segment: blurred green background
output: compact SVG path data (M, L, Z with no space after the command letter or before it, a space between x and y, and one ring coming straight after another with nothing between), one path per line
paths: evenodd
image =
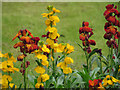
M58 39L59 43L63 42L68 43L74 46L75 49L73 53L69 55L74 59L73 69L81 70L82 64L86 63L84 53L81 49L75 42L77 42L81 45L81 41L79 39L79 29L82 25L82 22L85 21L89 22L90 27L94 29L94 35L90 38L93 39L96 41L96 46L92 46L92 49L97 47L102 49L102 51L103 55L107 55L108 49L106 45L106 41L103 37L105 32L104 29L104 25L106 21L103 15L103 14L105 10L105 6L108 4L113 4L118 5L118 3L104 2L58 2L33 2L24 2L26 3L20 2L5 2L3 3L2 4L2 52L4 53L11 52L16 58L20 53L19 48L14 50L13 45L19 41L20 40L16 39L13 42L12 39L16 34L17 34L20 29L27 29L34 35L32 36L38 37L42 40L46 40L45 39L40 37L43 36L41 35L46 34L45 29L46 29L45 20L47 18L43 18L41 14L47 12L47 9L46 9L48 5L52 5L56 8L60 10L62 12L57 14L60 19L60 20L59 24L58 22L56 28L58 29L58 33L63 35L66 37L61 37ZM33 74L31 71L33 71L36 65L34 55L29 55L26 59L30 61L31 65L29 66L28 71L31 74ZM17 72L12 76L15 77L12 82L16 82L17 85L24 81L23 80L21 73ZM17 62L16 61L15 66L19 68L21 63L22 62ZM35 74L36 74L35 72L34 73Z

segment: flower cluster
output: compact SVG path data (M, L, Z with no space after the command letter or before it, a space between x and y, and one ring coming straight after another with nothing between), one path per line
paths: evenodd
M16 60L15 59L11 53L2 54L0 51L1 56L7 58L7 61L3 61L1 64L2 68L1 68L3 72L12 73L14 73L14 71L19 71L19 69L14 67L14 62L18 61Z
M51 12L47 13L44 13L42 14L44 18L45 16L47 18L45 22L46 26L47 26L46 30L47 32L48 30L47 35L42 35L42 37L46 37L48 39L46 41L51 48L53 48L54 43L58 42L57 41L57 38L61 36L57 33L57 31L56 27L53 27L53 25L56 26L56 22L57 24L60 20L58 16L53 14L58 13L60 13L60 11L55 8L52 7L54 6L48 6L48 10Z
M16 60L15 59L11 53L2 54L0 51L0 57L8 58L7 59L7 61L3 61L2 64L0 61L0 66L3 66L1 67L0 68L3 72L7 72L9 74L7 75L3 75L2 77L2 81L1 85L2 83L2 88L8 88L10 86L12 88L13 88L14 84L16 89L18 87L13 83L11 83L12 79L12 76L11 78L10 73L14 73L14 71L17 71L18 73L19 69L14 67L14 62L18 61Z
M96 89L100 90L98 89L102 90L100 89L105 90L103 86L102 85L102 80L100 79L95 79L92 81L93 80L89 80L89 89L91 90L95 90L93 89L98 90Z
M48 6L48 10L51 12L47 13L44 13L42 14L44 18L45 17L48 19L45 21L47 28L46 27L47 35L42 35L42 37L46 37L47 46L49 46L50 51L52 48L51 56L51 60L54 61L54 57L53 52L59 52L66 56L67 55L73 52L74 51L74 47L67 43L68 44L62 43L58 44L57 42L57 38L61 36L57 33L57 31L56 27L52 27L57 25L55 24L58 23L60 20L58 16L56 15L54 16L55 13L59 13L61 12L52 6ZM72 73L72 69L69 67L67 67L67 64L69 64L73 63L73 61L70 57L66 57L63 62L58 63L57 66L57 67L61 67L63 70L63 71L65 74Z
M16 36L12 39L12 41L18 37L21 42L16 43L14 46L14 48L16 48L20 47L20 51L24 54L18 56L17 59L19 61L23 62L23 59L27 56L26 53L30 53L29 54L39 48L38 45L38 41L40 40L39 37L32 37L34 36L30 33L32 32L30 32L26 29L24 30L20 30ZM24 75L25 71L23 63L21 64L21 68L20 72ZM30 62L28 61L25 62L25 66L27 69L28 65L30 65ZM30 35L31 37L32 38L29 37Z
M111 86L115 84L115 83L119 83L120 85L120 80L118 80L112 76L108 75L103 79L103 86L106 87L109 85Z
M111 48L111 47L116 48L118 48L118 46L115 40L116 38L117 40L120 36L120 33L115 26L116 26L120 27L120 22L116 19L116 15L118 17L120 17L120 12L118 12L117 8L116 10L117 6L114 7L114 4L110 4L106 6L106 10L107 9L104 13L105 18L108 22L105 23L104 29L106 32L104 36L104 38L108 40L107 43L106 41L107 46Z
M43 74L45 73L45 69L44 66L48 67L49 63L47 60L48 57L47 56L50 52L49 47L48 49L47 45L43 44L40 46L39 45L39 49L34 51L35 55L35 57L36 57L40 60L37 60L38 65L35 69L36 72L41 74L39 76L37 79L37 82L35 86L37 88L41 88L39 87L43 88L44 84L43 86L43 82L44 82L49 79L49 75L47 74Z
M72 73L72 69L66 65L73 63L73 59L69 57L66 57L63 62L58 63L57 66L57 67L61 67L59 68L63 69L63 73L66 74Z
M89 54L91 51L90 45L94 45L95 47L96 43L94 40L89 40L89 38L95 33L91 32L93 31L93 29L89 27L89 23L88 22L84 22L83 21L82 26L79 30L79 35L80 33L79 39L82 40L82 43L84 47L84 50L88 52Z

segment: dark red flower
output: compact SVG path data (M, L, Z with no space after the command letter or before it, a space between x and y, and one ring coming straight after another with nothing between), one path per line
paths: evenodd
M28 55L23 54L21 56L20 54L17 58L18 61L23 61L23 58L27 56Z
M96 45L96 42L93 40L88 40L91 46L92 45Z
M97 79L92 80L94 81L90 80L89 81L89 87L96 87L98 84L99 83Z

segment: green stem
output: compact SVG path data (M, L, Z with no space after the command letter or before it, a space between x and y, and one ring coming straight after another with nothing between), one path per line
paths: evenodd
M49 74L50 63L48 66L48 72L47 70L48 74ZM50 53L48 56L48 62L51 63L49 61L50 57Z
M85 53L87 65L87 70L89 74L89 68L88 57L86 46L85 47ZM85 42L86 44L86 41Z
M24 76L24 89L26 90L26 72L25 61L25 56L24 59L24 71L25 69Z
M55 63L53 59L52 63L53 67L53 76L55 76ZM52 49L52 56L54 60L54 49Z
M100 61L100 72L102 75L102 64L101 57L99 57Z
M113 57L113 45L111 45L111 53L110 57L111 55L110 62L110 72L109 70L110 74L112 72L113 60L112 55Z

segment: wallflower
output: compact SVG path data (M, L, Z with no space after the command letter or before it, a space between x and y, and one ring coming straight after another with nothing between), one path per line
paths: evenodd
M105 87L109 85L115 85L113 84L120 81L116 79L112 76L108 75L107 74L106 78L103 79L103 86L105 86Z
M39 77L37 79L37 81L38 83L47 81L48 79L49 81L49 75L47 74L43 74L39 75Z
M74 51L74 47L69 44L67 44L67 47L65 51L67 52L65 53L70 53Z
M12 88L13 88L14 84L16 89L18 87L13 83L11 83L8 85Z
M64 60L64 61L66 64L70 64L73 63L73 59L69 57L66 57Z
M41 67L42 66L37 66L34 70L38 73L44 74L43 73L45 72L45 68Z
M52 40L49 38L45 41L49 44L47 45L53 45L54 44L54 40Z
M93 81L91 80L87 81L89 82L89 90L95 90L93 89L98 90L105 90L105 89L102 85L102 80L100 79L94 79Z
M63 73L68 74L68 73L72 73L72 69L70 67L67 67L63 68Z
M1 53L1 50L0 52L0 57L4 57L4 54Z
M55 8L53 8L53 12L61 13L60 12L60 10L58 10Z
M2 78L2 88L8 88L8 81L11 82L12 80L12 78L8 75L3 75Z
M19 71L19 69L18 68L14 68L13 63L12 61L5 61L3 62L2 63L2 71L7 72L13 72L14 74L14 71Z
M49 53L50 51L45 44L44 44L42 48L42 51L45 52Z
M57 64L57 67L59 67L63 69L68 66L67 65L67 64L64 63L66 62L61 62Z
M49 63L49 62L45 60L44 59L41 63L43 63L41 64L48 67Z
M43 88L44 87L43 83L36 83L35 88L39 88L42 87Z

